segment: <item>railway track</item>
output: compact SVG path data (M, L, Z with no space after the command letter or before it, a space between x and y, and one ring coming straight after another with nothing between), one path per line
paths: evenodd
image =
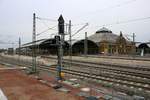
M127 76L125 75L130 76L137 77L137 79L140 78L146 79L144 78L150 79L150 67L147 68L146 66L145 69L142 65L142 67L134 67L130 66L116 65L111 64L99 63L89 62L81 61L73 60L72 62L71 60L71 65L75 66L73 67L78 66L82 67L81 68L85 67L84 68L88 67L89 68L91 67L97 69L101 71L114 72L117 74L121 74L120 75L122 74L122 76ZM66 65L70 65L70 60L66 59L64 59L63 63L66 67ZM46 58L53 59L57 59L53 57L48 57Z
M149 57L146 57L134 56L135 55L126 57L121 56L123 57L117 56L106 56L98 55L100 56L93 55L89 55L86 57L96 58L101 58L114 59L118 59L131 60L144 61L150 61ZM81 57L85 57L84 55L80 55L82 56L78 56Z
M90 64L101 65L114 67L119 68L127 68L125 69L130 68L128 69L132 69L136 70L134 69L145 71L150 71L150 67L148 66L133 66L126 64L127 65L123 64L119 65L121 64L110 63L106 63L102 62L104 63L100 62L102 63L91 62L87 61L73 60L73 62L77 62L80 63L78 62L82 63L86 63ZM46 56L40 56L44 58L52 59L56 60L58 58L54 57ZM64 61L71 61L68 59L64 59Z
M121 68L120 68L109 66L100 65L87 63L75 62L70 63L74 66L86 67L90 68L91 66L94 70L94 68L99 70L102 71L114 72L118 74L122 74L134 76L143 78L147 78L150 79L150 75L149 71L144 71L135 69ZM65 61L62 63L69 65L70 62L66 61Z
M99 76L101 76L109 80L115 80L119 82L117 83L121 82L125 85L126 84L131 85L135 85L133 86L137 87L141 85L143 85L143 88L146 87L150 87L150 78L149 67L148 69L144 68L145 69L144 71L142 67L138 68L134 68L130 66L126 67L127 66L122 66L118 65L118 66L106 64L101 64L86 62L78 61L74 61L74 59L71 63L71 65L74 67L71 69L75 69L73 70L74 72L77 71L82 70L82 72L79 73L87 73L88 71L88 75L90 73L89 69L91 68L96 70L94 71L92 70L93 73L97 73L92 75ZM64 65L65 66L70 65L70 60L66 60L66 58L63 63ZM55 58L51 57L53 58L51 59L57 59ZM142 88L141 86L140 88ZM83 67L83 70L82 69ZM87 69L84 69L85 68ZM78 70L75 70L76 69ZM148 89L149 90L150 88Z
M126 70L115 68L107 67L103 65L94 65L87 63L83 62L83 63L75 61L74 63L74 61L71 63L73 67L63 67L62 70L64 73L80 77L81 78L89 79L92 80L96 80L97 82L102 81L108 84L110 83L114 86L118 88L119 87L124 87L125 90L125 87L128 91L129 89L133 90L136 89L136 91L149 91L150 89L150 77L149 79L150 73L143 73L146 71L139 71L141 70L136 71ZM56 67L52 67L45 65L40 65L37 67L41 70L48 71L56 71ZM2 61L7 63L14 64L18 64L18 60L6 59L8 60L2 59ZM31 67L31 62L23 62L20 64L19 62L19 65ZM69 60L66 60L63 62L64 66L69 66L70 63ZM96 72L98 69L103 70L99 73L100 72ZM81 70L83 67L88 69L85 70ZM75 69L77 68L74 66L79 66L79 69ZM94 70L91 69L95 69L95 71ZM92 73L92 74L90 73L91 71Z
M109 71L107 70L103 71L105 70L101 71L96 71L99 69L96 69L92 70L92 76L94 72L96 75L97 75L105 77L109 79L110 80L116 79L120 81L121 80L125 80L124 83L126 83L128 81L132 82L130 83L133 84L132 80L133 82L134 80L134 84L135 82L137 83L139 83L137 82L145 84L150 84L150 79L139 77L129 75L125 74L120 74L119 72ZM86 69L88 70L82 70L82 72L86 72L90 73L90 69ZM75 70L77 68L73 67L75 68L71 68L74 69L75 71L79 71L77 70L79 69Z

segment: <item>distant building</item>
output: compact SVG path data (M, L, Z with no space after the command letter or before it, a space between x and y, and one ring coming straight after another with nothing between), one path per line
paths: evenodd
M88 37L86 42L85 39L80 40L73 42L72 43L72 53L73 55L88 54L107 54L105 55L114 54L120 54L124 55L128 54L132 54L136 52L136 47L134 42L126 40L123 35L121 31L119 36L113 33L112 32L112 31L104 27L99 30L95 32L96 33ZM58 49L56 44L56 40L53 38L49 39L44 39L38 40L36 41L36 45L32 42L24 44L21 47L21 53L25 54L32 55L32 48L36 48L37 51L35 52L38 54L52 54L56 55L57 53L57 49ZM69 46L70 44L66 41L65 40L64 50L63 50L65 55L69 54ZM85 43L87 43L87 46L85 50L85 47ZM86 54L85 52L86 50Z
M136 50L135 44L131 41L126 40L123 36L122 32L121 31L119 36L113 33L112 32L112 31L104 27L100 29L101 30L96 31L96 33L88 37L88 42L91 42L89 43L88 44L88 53L92 53L105 54L132 54L136 51L135 48ZM80 51L82 53L84 50L84 40L81 40L79 41L73 45L73 49L75 53L75 51ZM77 44L78 42L78 46Z
M96 33L88 37L89 40L93 41L98 45L99 49L99 53L110 54L133 54L131 53L135 52L135 44L133 42L126 40L123 36L122 32L121 31L119 36L113 33L112 32L112 31L104 27L100 29L101 30L96 31Z

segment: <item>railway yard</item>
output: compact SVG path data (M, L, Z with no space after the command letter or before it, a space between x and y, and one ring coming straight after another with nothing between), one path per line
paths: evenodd
M113 0L113 3L109 0L78 0L35 0L24 0L20 1L14 0L0 0L2 18L0 20L1 24L0 33L0 100L150 100L150 39L149 35L150 31L149 27L150 23L148 22L150 18L149 9L150 0Z
M73 90L71 91L76 91L81 88L82 87L86 87L90 88L90 92L85 94L81 93L79 97L77 98L79 99L55 99L58 100L81 100L78 98L81 97L85 97L88 95L93 95L101 100L109 99L118 100L135 100L134 97L144 98L147 100L149 100L150 96L150 59L148 58L141 58L141 59L136 57L127 59L127 57L123 58L116 58L115 60L115 57L111 58L109 56L105 57L96 57L90 56L86 57L82 56L73 56L71 61L68 56L65 56L63 60L63 64L62 71L65 75L64 78L66 80L61 83L70 86L71 83L69 83L71 79L77 80L75 86L77 90ZM31 70L32 64L32 58L28 56L9 55L5 55L1 54L0 61L1 65L6 66L9 68L14 68L18 66L17 68L21 68L10 72L12 74L16 72L25 74L26 71L26 74L30 68ZM39 71L38 76L45 80L53 78L55 78L57 74L56 67L57 61L57 57L55 56L39 56L41 57L37 57L37 70ZM79 94L80 92L79 91L73 94L69 94L72 95L70 96ZM2 74L6 71L1 71ZM7 92L6 93L6 95L10 95ZM18 100L16 99L9 99L12 100ZM4 86L0 84L0 86L2 86L3 87ZM4 88L4 93L5 91L5 86ZM53 99L49 99L47 100L51 100ZM22 71L17 71L20 70Z

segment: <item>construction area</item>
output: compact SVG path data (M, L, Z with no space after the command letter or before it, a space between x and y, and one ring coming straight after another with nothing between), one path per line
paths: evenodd
M49 82L49 84L45 84L44 82L41 82L38 80L33 76L28 76L18 68L11 68L13 69L6 67L8 66L2 65L0 67L0 85L2 90L7 97L7 99L2 99L3 97L2 98L1 96L1 100L68 100L69 97L69 100L84 100L81 98L71 94L67 94L62 92L59 92L53 89L50 84L52 82ZM53 80L48 80L51 81Z

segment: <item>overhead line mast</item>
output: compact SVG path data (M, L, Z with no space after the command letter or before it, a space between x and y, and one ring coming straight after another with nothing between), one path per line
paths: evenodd
M35 47L36 43L36 15L37 14L33 13L33 27L32 40L33 44L32 49L32 72L30 73L36 73L37 69L36 68L36 51Z
M71 20L69 20L69 29L68 27L69 40L70 44L69 42L70 46L69 47L69 51L70 63L70 68L72 65L72 40L71 27Z

